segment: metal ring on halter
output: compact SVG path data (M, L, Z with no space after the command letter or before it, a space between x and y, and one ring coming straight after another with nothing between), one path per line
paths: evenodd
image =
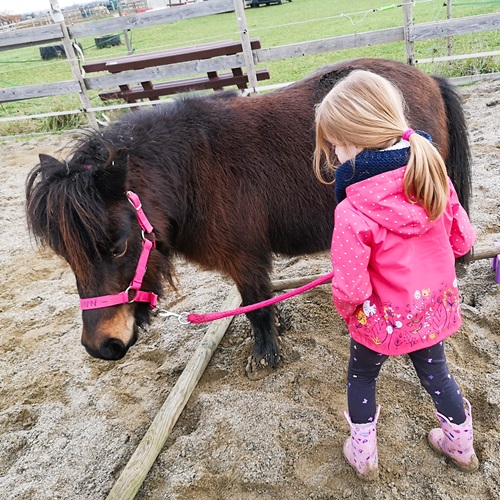
M131 290L131 286L128 286L125 291L126 294L127 292L127 296L130 290ZM135 295L134 298L130 299L127 303L131 303L135 302ZM137 290L133 290L136 292L137 292Z
M148 240L152 243L154 248L156 248L156 237L154 232L148 233L145 232L145 230L141 230L142 241L144 242ZM152 238L151 239L147 238L146 239L146 234L151 234L152 236Z

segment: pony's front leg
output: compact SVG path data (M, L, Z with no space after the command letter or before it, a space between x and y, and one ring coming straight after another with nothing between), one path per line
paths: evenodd
M254 334L254 347L251 356L249 356L246 371L248 377L252 380L257 380L265 377L277 366L280 358L277 337L277 331L274 318L274 307L267 307L248 313L247 316L251 323Z

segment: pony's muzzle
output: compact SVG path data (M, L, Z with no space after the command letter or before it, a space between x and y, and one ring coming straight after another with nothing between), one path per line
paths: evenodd
M81 340L82 344L90 355L97 358L107 360L118 360L123 358L129 349L136 341L138 337L138 327L134 318L132 306L127 305L109 308L87 311L83 311L83 324Z
M112 338L106 340L96 349L92 348L84 343L82 342L87 352L92 356L96 358L112 361L122 359L128 351L129 346L124 345L124 343L119 339Z

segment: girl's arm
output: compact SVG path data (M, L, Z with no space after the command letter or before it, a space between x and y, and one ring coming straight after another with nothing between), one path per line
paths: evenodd
M452 213L452 224L450 234L450 243L456 258L466 254L474 245L476 238L476 233L470 222L468 215L460 204L455 190L450 181L450 202Z
M334 274L332 281L333 301L340 315L346 320L353 314L357 306L370 297L372 293L372 286L368 270L368 265L370 260L371 250L369 243L371 239L371 232L365 221L358 217L353 211L341 204L337 208L335 212L335 227L332 238L331 257Z

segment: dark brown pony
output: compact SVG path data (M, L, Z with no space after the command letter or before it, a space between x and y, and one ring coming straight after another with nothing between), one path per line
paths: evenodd
M171 279L173 254L178 253L206 268L221 271L234 279L245 305L271 298L270 274L273 253L290 256L327 250L330 246L335 203L333 187L321 184L314 176L312 165L314 142L314 108L337 82L354 69L366 69L387 77L401 89L406 98L410 127L428 132L444 157L462 203L467 208L470 188L470 160L466 126L459 97L451 85L442 79L430 77L403 63L380 59L360 59L339 63L322 69L301 81L271 93L254 97L242 97L231 92L185 97L153 109L130 113L107 128L103 133L84 137L76 147L72 157L63 162L46 155L40 155L40 163L27 178L27 217L32 234L68 261L74 272L80 297L86 298L118 293L126 289L134 275L141 251L141 231L133 208L126 198L127 189L139 194L146 215L154 227L157 247L152 249L142 289L161 295L164 281ZM121 359L136 340L138 327L149 320L148 303L133 303L83 311L82 343L91 355L108 360ZM262 366L276 367L279 357L273 310L267 307L248 314L256 338L248 370L250 377L258 377Z

